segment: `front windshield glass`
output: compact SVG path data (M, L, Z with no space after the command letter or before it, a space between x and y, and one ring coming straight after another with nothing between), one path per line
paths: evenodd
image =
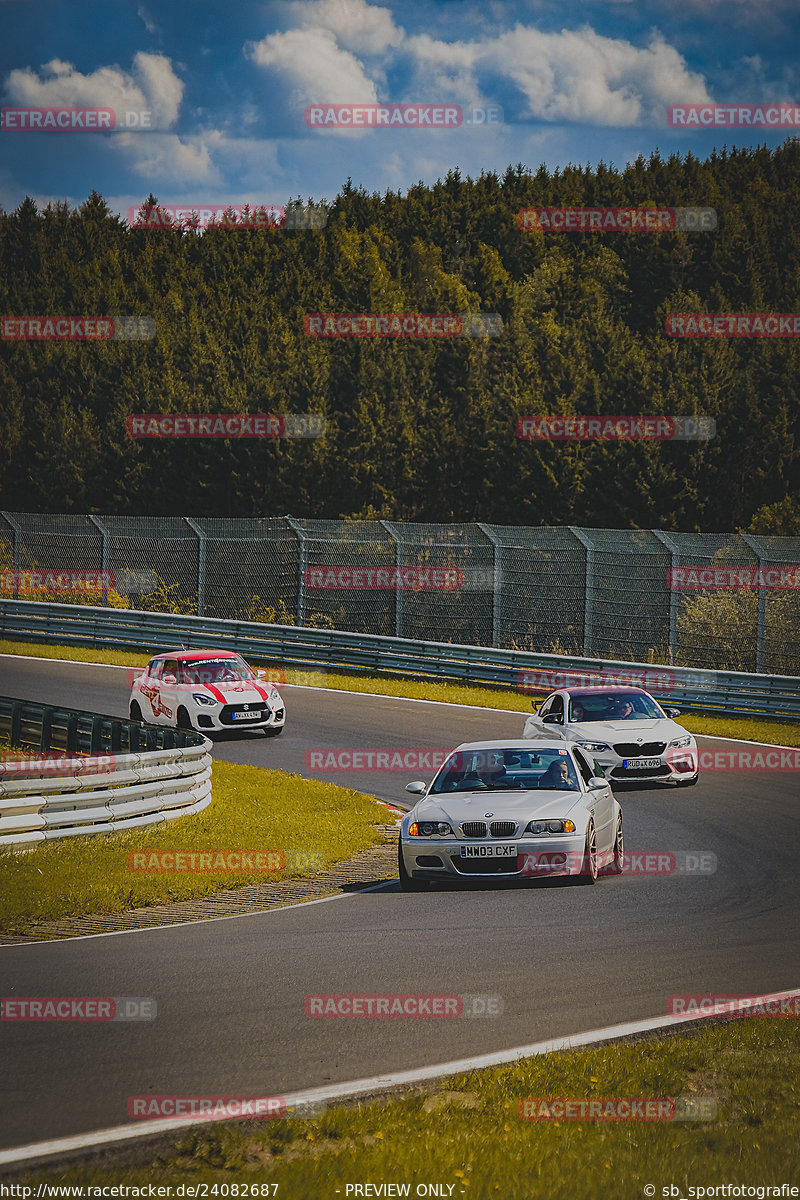
M571 757L567 749L553 749L536 750L491 749L454 752L445 763L433 783L430 794L471 791L521 789L525 790L540 789L579 790L578 776Z
M568 722L579 722L655 719L663 719L665 715L654 700L650 696L639 693L591 693L570 697Z
M178 682L189 685L231 682L256 679L255 673L242 658L216 658L179 663L179 673Z

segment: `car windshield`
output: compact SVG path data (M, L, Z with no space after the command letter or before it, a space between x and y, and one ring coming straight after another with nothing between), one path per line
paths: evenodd
M554 789L579 790L578 778L571 756L566 749L543 749L537 750L499 749L493 748L454 752L443 765L431 788L431 794L504 789Z
M181 662L178 667L178 682L185 684L213 684L256 679L255 673L242 658L223 658Z
M648 695L640 693L594 693L574 695L570 697L568 722L584 722L653 719L663 719L665 715L654 700Z

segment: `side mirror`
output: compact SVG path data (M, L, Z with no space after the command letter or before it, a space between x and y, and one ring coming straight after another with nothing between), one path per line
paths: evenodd
M591 791L598 790L607 786L607 780L598 776L594 776L590 778L588 786Z
M266 679L267 673L265 669L256 669L255 675L259 679Z
M681 710L673 707L665 709L667 716L671 718L675 718L681 715Z
M544 717L542 719L543 723L548 724L563 724L563 718L561 715L554 713L549 713Z
M175 686L177 681L175 675L167 675L162 678L162 683L168 686Z
M416 795L423 795L427 788L427 784L423 781L414 781L407 784L405 790L407 792Z

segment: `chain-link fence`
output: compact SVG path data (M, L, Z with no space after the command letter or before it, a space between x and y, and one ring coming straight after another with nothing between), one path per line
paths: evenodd
M685 534L640 530L408 523L379 520L340 521L273 517L241 519L59 515L2 513L0 517L0 596L101 604L283 624L315 625L366 633L592 657L782 674L800 674L800 539L733 534Z

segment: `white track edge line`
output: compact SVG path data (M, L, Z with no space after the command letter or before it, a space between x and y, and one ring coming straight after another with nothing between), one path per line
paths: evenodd
M705 1013L651 1017L454 1061L335 1084L284 1095L285 1106L342 1099L474 1070L501 1065L520 1059L573 1048L707 1019ZM0 1166L118 1143L234 1118L216 1118L209 1122L194 1119L185 1121L163 1118L134 1125L119 1126L65 1138L19 1146L0 1152ZM747 997L762 1004L800 995L800 987L784 991Z

